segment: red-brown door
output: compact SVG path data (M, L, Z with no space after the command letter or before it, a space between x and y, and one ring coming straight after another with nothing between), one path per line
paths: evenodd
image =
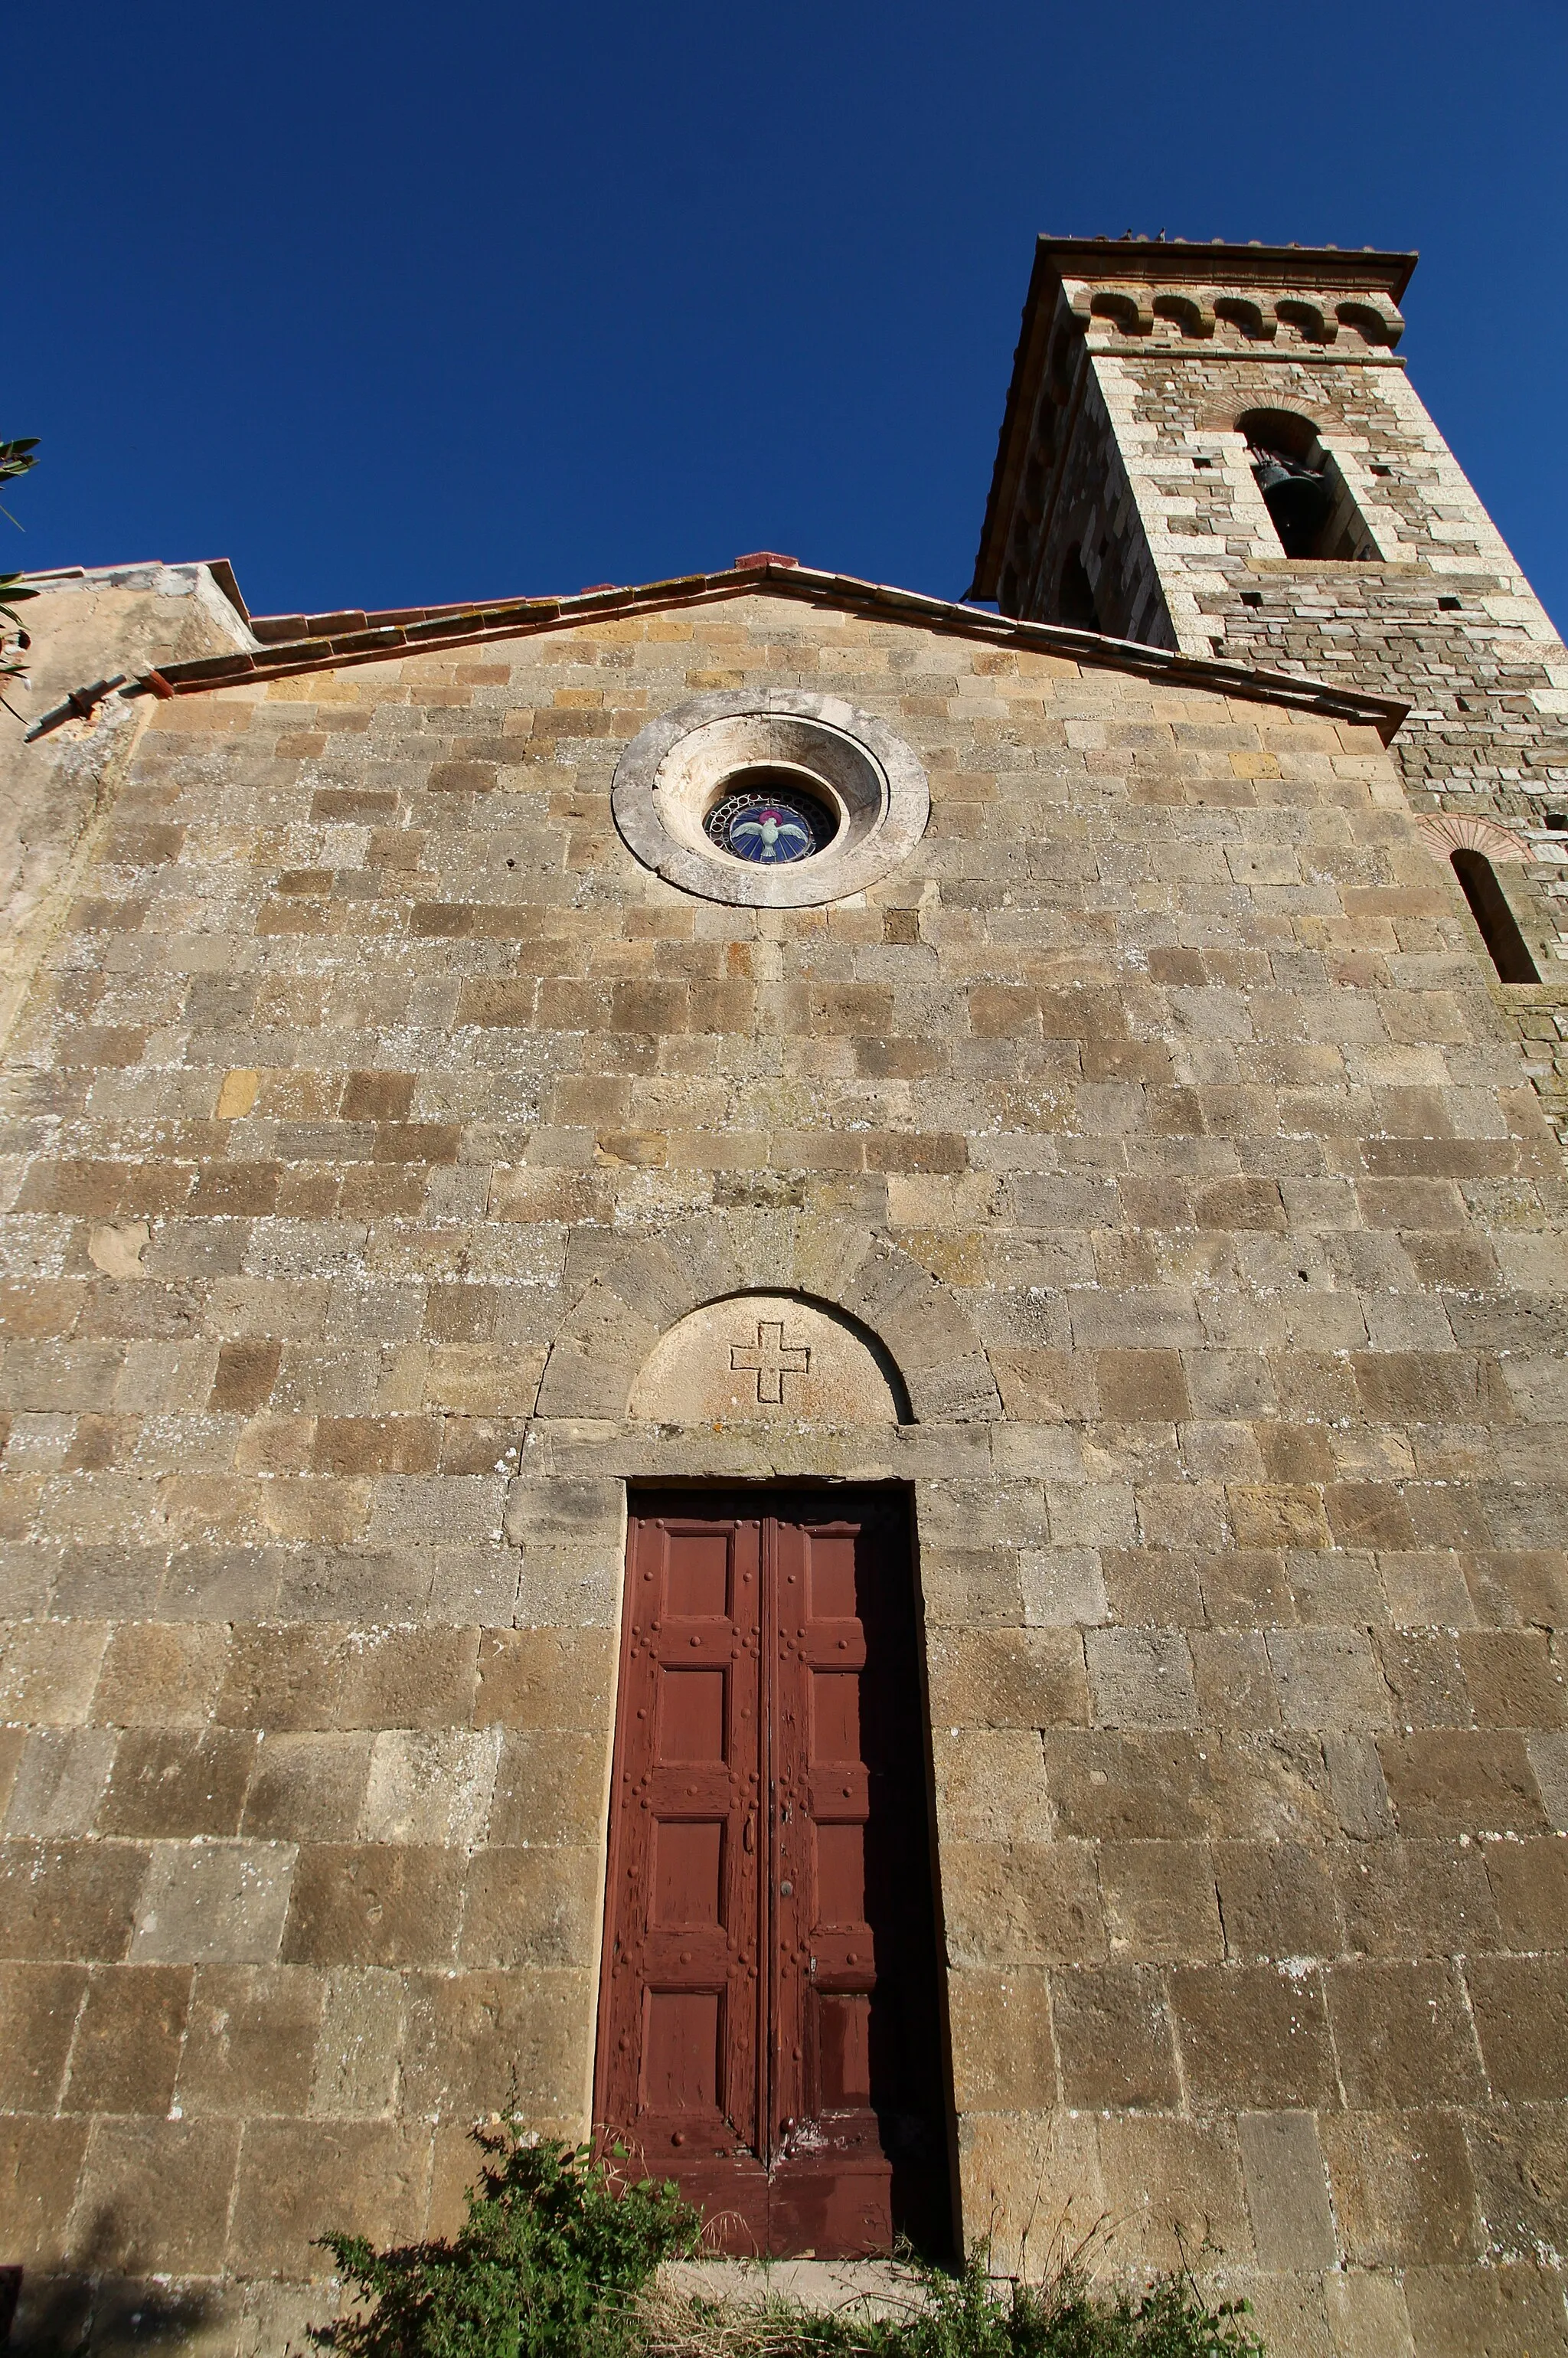
M595 2117L654 2174L675 2176L707 2212L723 2248L829 2256L888 2251L899 2232L935 2250L950 2239L946 2135L925 1770L907 1517L899 1493L642 1494L633 1498L612 1804Z

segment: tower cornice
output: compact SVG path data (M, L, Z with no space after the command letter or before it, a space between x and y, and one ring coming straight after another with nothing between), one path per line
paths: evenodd
M1037 239L1034 294L1043 268L1058 279L1134 280L1158 287L1213 282L1230 286L1384 294L1398 306L1418 263L1418 253L1325 247L1131 239L1074 239L1043 234Z

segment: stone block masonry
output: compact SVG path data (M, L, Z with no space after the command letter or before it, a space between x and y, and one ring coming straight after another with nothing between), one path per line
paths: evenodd
M5 1066L0 1710L0 2257L27 2265L23 2338L68 2314L110 2349L133 2314L174 2314L189 2348L277 2353L330 2302L310 2240L329 2224L403 2238L453 2221L474 2117L514 2102L546 2132L588 2125L627 1482L900 1481L915 1503L964 2226L1015 2257L1030 2221L1111 2222L1106 2266L1132 2274L1195 2255L1213 2288L1250 2297L1276 2353L1568 2348L1559 2266L1568 2075L1568 1707L1563 1682L1562 1162L1459 902L1431 859L1371 704L1327 703L1195 662L880 606L814 578L573 619L440 652L371 654L138 704L146 724L12 1037ZM712 688L826 689L913 746L931 782L931 824L903 864L868 893L819 910L754 911L692 900L638 864L610 819L614 762L651 717ZM892 1372L865 1422L771 1403L688 1424L633 1390L662 1338L704 1304L746 1292L808 1300L871 1334Z

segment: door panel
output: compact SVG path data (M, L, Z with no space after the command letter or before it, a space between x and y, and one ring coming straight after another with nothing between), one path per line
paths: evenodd
M644 2108L654 2115L709 2115L718 2113L723 2071L721 2016L722 2001L720 1993L649 1988L647 1992L642 2096Z
M761 1771L758 1646L760 1526L672 1517L633 1525L629 1553L612 1849L597 2109L649 2155L713 2161L754 2149L758 2135L760 1874L756 1841Z
M659 1759L662 1765L725 1762L727 1754L728 1717L726 1710L728 1678L725 1671L687 1668L683 1658L679 1668L664 1667L659 1688ZM692 1638L691 1644L700 1644L700 1638Z
M870 2052L870 1997L863 1993L833 1993L821 1991L816 1999L817 2095L819 2110L851 2110L867 2107L871 2101Z
M654 1823L649 1920L654 1928L679 1930L717 1929L722 1921L722 1882L725 1822L673 1819Z
M708 2211L725 2248L836 2255L890 2250L896 2232L942 2250L951 2232L922 1711L906 1510L896 1493L639 1495L630 1524L595 2117L658 2175L674 2174Z

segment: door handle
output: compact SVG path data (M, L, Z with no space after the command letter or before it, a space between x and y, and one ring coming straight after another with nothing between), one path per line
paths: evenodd
M743 1829L742 1842L744 1851L749 1854L754 1853L756 1846L756 1820L754 1812L748 1813Z

